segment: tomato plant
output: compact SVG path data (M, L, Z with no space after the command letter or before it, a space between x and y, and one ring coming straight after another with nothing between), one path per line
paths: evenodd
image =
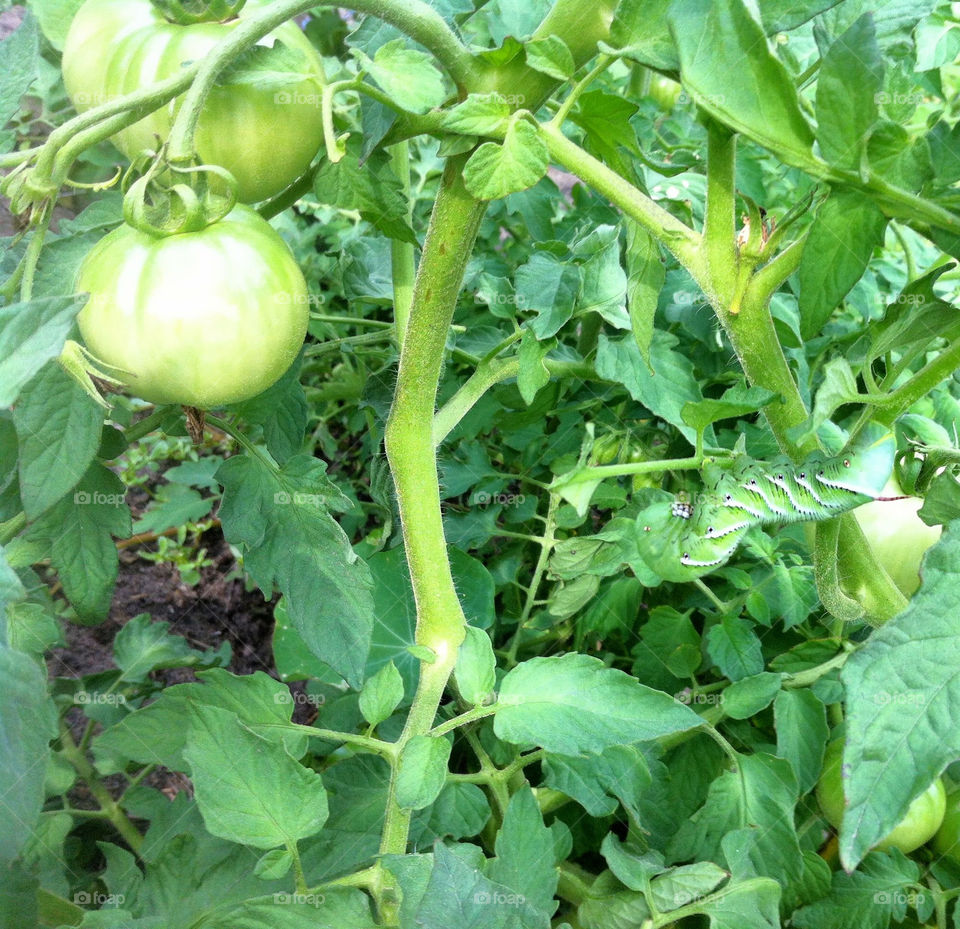
M660 5L631 0L353 0L348 10L298 0L26 0L0 18L0 142L5 229L0 235L0 691L0 927L342 926L346 929L736 926L740 929L884 929L957 924L960 879L951 862L953 797L944 820L940 774L960 760L957 601L960 572L960 228L955 9L943 2L865 6L856 0L671 0ZM894 471L937 527L915 540L917 502L886 500ZM830 734L841 721L847 742L843 779ZM818 799L831 823L850 821L825 843Z
M905 815L875 847L879 849L896 848L905 853L911 852L932 839L941 827L946 809L946 792L942 781L938 778L910 804ZM844 741L838 738L828 746L824 757L823 770L817 785L816 793L819 804L828 822L835 828L839 828L844 814L845 807L843 761Z
M196 151L202 161L224 167L236 177L240 201L256 202L277 194L303 174L322 144L321 101L323 70L320 56L294 23L285 23L262 41L276 51L276 72L258 80L256 74L215 87L206 99L196 130ZM168 22L149 0L86 0L73 19L63 50L63 79L70 98L81 112L175 75L184 62L201 59L248 17L264 6L264 0L248 0L237 20L186 25ZM112 141L130 158L167 140L183 98L177 98L112 136ZM288 58L280 58L280 50L286 50Z
M272 385L290 367L303 342L308 320L308 295L302 273L287 246L268 223L247 207L237 207L226 218L200 231L158 238L125 225L107 234L86 256L78 272L77 290L91 295L77 319L84 342L97 358L125 373L132 393L154 403L175 403L205 409L249 399Z

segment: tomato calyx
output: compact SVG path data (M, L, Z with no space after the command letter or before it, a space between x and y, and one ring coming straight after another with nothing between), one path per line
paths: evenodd
M169 162L162 151L159 157L146 153L134 162L124 181L123 215L126 223L141 232L158 237L199 231L224 218L237 204L237 182L230 172L220 166L195 164L180 165ZM136 177L145 162L149 165L142 176Z
M101 407L108 411L111 407L104 398L103 393L117 392L131 377L131 373L106 363L99 359L83 346L73 340L67 340L57 360L63 370L73 378L90 398ZM125 380L114 375L127 376Z
M180 25L191 25L210 22L225 22L236 18L247 0L149 0L152 4L169 22Z

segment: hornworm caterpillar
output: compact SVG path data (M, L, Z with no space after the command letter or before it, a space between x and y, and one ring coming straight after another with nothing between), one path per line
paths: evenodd
M893 470L896 447L893 435L889 433L869 446L838 458L811 457L798 466L785 461L766 464L750 460L722 473L694 505L682 500L652 504L638 516L637 546L642 559L664 580L688 581L723 565L731 558L743 537L751 527L832 518L879 497Z

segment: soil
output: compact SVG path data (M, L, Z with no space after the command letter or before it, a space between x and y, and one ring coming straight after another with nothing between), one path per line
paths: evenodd
M66 624L67 647L52 651L49 667L52 676L76 677L113 668L112 643L117 632L129 619L147 612L155 620L169 623L168 633L183 636L194 649L217 649L225 639L230 642L233 653L229 668L235 674L249 674L259 670L275 675L271 645L273 626L272 606L258 590L246 591L243 579L226 577L237 572L235 560L219 529L211 529L202 537L208 556L215 564L201 569L201 580L195 587L183 583L175 566L141 559L135 549L120 552L120 571L108 620L98 626L90 627ZM196 679L188 668L157 673L167 685Z

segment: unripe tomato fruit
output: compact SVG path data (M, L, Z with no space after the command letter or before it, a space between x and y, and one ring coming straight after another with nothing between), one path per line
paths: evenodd
M938 778L911 803L903 819L875 848L879 850L896 848L905 853L911 852L931 839L937 831L943 820L946 807L946 793L942 780ZM816 787L816 797L827 821L837 830L840 825L845 808L842 768L843 739L837 739L827 747L820 779Z
M906 497L899 500L875 501L856 509L855 515L863 530L877 559L906 597L910 597L920 586L919 571L924 553L939 540L943 527L926 525L917 514L923 503L922 498ZM899 492L899 487L888 485L884 495L893 495Z
M238 197L243 202L257 202L277 194L304 173L322 144L322 66L319 54L295 23L288 21L259 43L281 42L304 56L301 66L307 76L286 86L227 85L214 87L206 99L196 131L195 146L201 161L228 169L238 180ZM170 23L146 0L86 0L72 21L64 46L62 67L65 86L73 104L79 112L176 75L184 63L202 59L247 16L262 10L266 0L249 0L237 19L224 23L202 23L186 26ZM166 140L182 100L182 95L113 137L112 141L129 158Z
M658 106L662 110L668 112L672 110L682 92L681 84L661 75L653 75L651 78L648 93L650 97Z
M932 845L937 854L945 857L960 865L960 788L955 788L947 795L946 812L942 823L934 838Z
M303 276L288 247L269 223L248 207L238 206L224 219L199 231L157 238L124 225L105 236L88 254L79 268L76 290L91 294L77 318L82 338L91 352L106 363L129 372L129 391L153 403L173 403L207 409L252 398L280 379L295 359L304 340L309 316L307 290Z

